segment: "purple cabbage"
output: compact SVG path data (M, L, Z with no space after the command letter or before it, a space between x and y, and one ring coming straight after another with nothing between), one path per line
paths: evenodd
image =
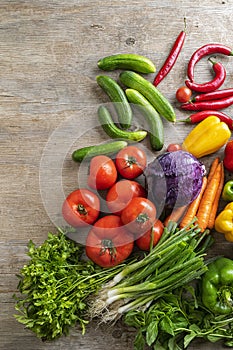
M193 201L197 197L200 192L202 184L202 177L206 174L205 166L190 153L180 150L173 152L167 152L159 156L149 163L144 173L146 180L146 185L148 193L148 197L156 204L157 212L161 211L165 208L171 209L172 208L187 205Z

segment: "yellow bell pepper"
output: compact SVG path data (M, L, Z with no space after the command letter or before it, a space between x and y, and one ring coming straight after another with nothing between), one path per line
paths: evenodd
M185 139L181 147L186 151L192 154L197 158L203 157L204 156L215 152L221 148L222 146L226 144L231 135L231 132L227 124L223 122L221 122L219 118L215 116L209 116L198 124L188 135Z
M227 241L232 242L233 242L233 202L230 202L230 203L226 205L222 212L219 213L215 220L215 229L217 232L222 233L224 234Z

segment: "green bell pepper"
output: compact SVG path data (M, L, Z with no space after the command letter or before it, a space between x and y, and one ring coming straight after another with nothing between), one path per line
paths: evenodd
M233 180L229 180L229 181L225 183L222 193L222 196L223 200L231 202L232 200L233 202Z
M208 269L202 277L201 284L202 301L205 307L215 314L220 314L224 315L229 314L233 312L233 260L227 258L221 257L215 260L208 265Z

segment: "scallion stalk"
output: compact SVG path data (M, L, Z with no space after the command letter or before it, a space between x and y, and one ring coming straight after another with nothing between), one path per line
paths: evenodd
M93 301L92 306L95 315L102 317L102 321L108 321L115 317L120 317L121 314L129 310L141 308L144 309L153 302L162 296L165 292L170 292L200 277L207 269L204 259L205 254L204 249L200 249L199 246L209 231L202 233L200 238L200 229L195 223L195 218L190 226L180 229L173 223L164 230L165 238L162 235L162 240L146 255L140 260L129 264L119 273L115 275L109 286L103 287L101 294L97 295ZM102 309L96 312L95 303L103 305Z
M165 254L172 249L179 243L187 241L189 239L194 236L198 234L199 230L198 231L198 226L192 226L194 227L185 230L185 228L182 229L173 234L170 233L169 237L163 242L161 244L157 244L152 251L141 260L125 267L121 272L116 275L115 276L113 280L114 284L118 284L122 279L127 277L130 274L136 270L147 265L149 263L154 260L156 256L161 256Z

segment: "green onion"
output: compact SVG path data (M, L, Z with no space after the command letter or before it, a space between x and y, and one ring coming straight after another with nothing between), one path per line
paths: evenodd
M182 229L177 229L177 224L173 223L166 227L162 237L158 244L146 255L141 260L128 264L120 273L116 274L112 281L102 288L100 293L93 299L90 308L95 316L101 316L104 323L119 318L121 314L133 309L145 309L154 301L161 297L164 293L173 291L173 290L199 278L207 269L204 259L205 253L205 249L200 246L210 231L206 231L200 235L200 231L195 218L189 226Z

